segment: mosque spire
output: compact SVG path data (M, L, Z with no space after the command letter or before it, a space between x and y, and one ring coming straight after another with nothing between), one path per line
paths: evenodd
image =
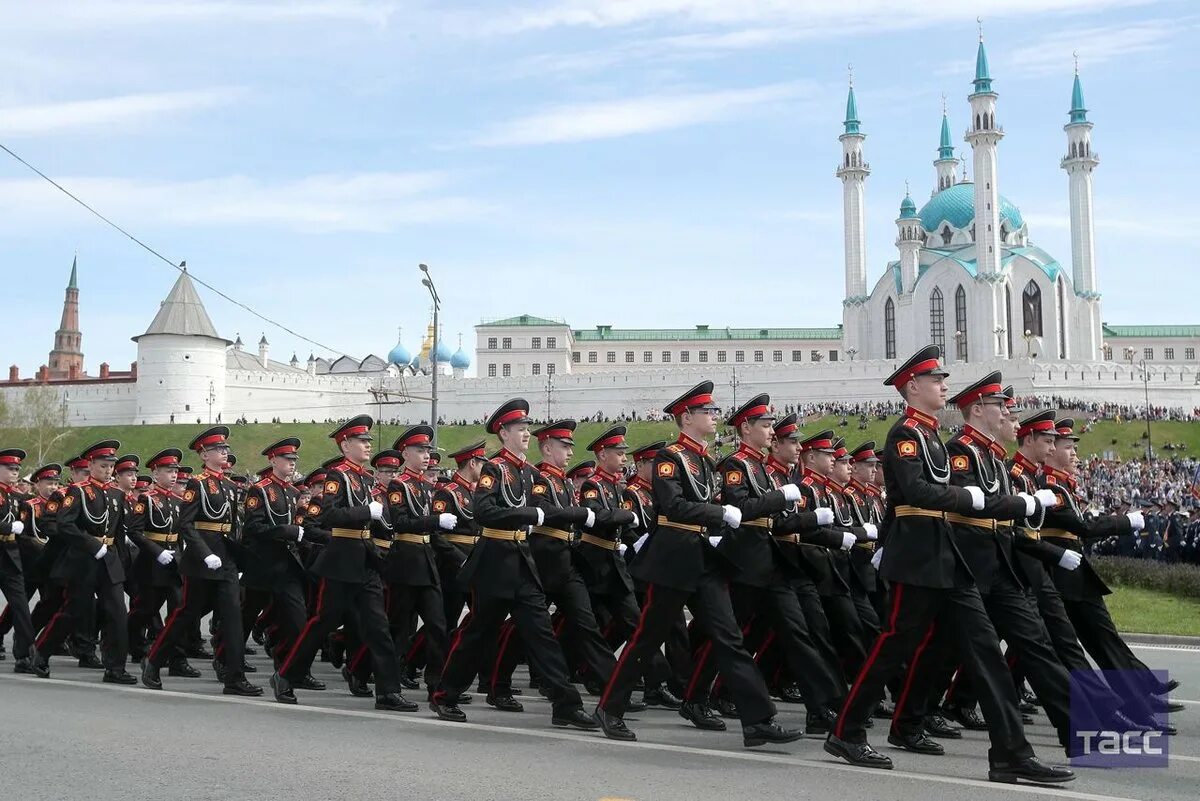
M992 92L990 71L985 47L983 39L982 18L976 17L979 25L979 41L977 53L975 77L973 81L976 94Z
M1075 53L1075 68L1070 113L1070 123L1087 123L1087 110L1084 104L1083 94L1081 84L1078 67L1078 57Z
M856 134L860 132L856 100L853 84L853 78L852 65L848 65L849 77L849 84L844 125L844 133L849 134Z

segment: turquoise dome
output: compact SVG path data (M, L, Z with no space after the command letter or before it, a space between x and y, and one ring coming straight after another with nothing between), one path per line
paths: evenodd
M906 194L900 206L900 217L904 219L917 217L917 211L916 206L910 195Z
M954 185L934 195L919 212L923 228L928 231L936 231L944 221L958 229L968 229L975 216L973 183L963 182ZM999 199L1001 225L1009 230L1017 230L1023 227L1025 223L1019 209L1001 194Z
M470 360L467 354L465 353L460 345L458 349L453 355L450 360L451 367L455 369L467 369L470 365Z
M451 353L448 346L442 338L439 338L436 349L431 355L431 360L435 363L445 363L451 360Z
M399 367L404 367L409 365L412 359L410 352L406 349L399 340L388 355L388 362Z

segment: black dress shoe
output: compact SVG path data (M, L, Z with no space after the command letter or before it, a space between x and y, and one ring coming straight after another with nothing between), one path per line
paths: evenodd
M461 693L456 700L456 704L461 705L467 705L472 703L473 699L471 695L467 693Z
M190 658L205 661L214 659L214 654L201 645L190 648L185 651L185 655Z
M406 674L402 673L399 680L402 688L409 690L416 690L420 689L420 683L417 679Z
M1021 717L1023 725L1031 725L1035 722L1033 716L1025 713L1021 713Z
M257 649L256 649L249 645L244 645L244 654L252 656L253 655L257 655Z
M245 661L243 661L242 669L244 673L257 673L257 667Z
M195 668L185 659L171 661L168 666L168 675L173 677L198 678L202 676L202 672Z
M150 689L159 690L163 689L160 677L160 671L158 667L153 665L147 658L142 660L141 667L141 681L142 685Z
M1075 774L1069 769L1064 767L1047 765L1041 762L1035 757L1031 757L1011 763L997 763L989 766L989 781L1011 783L1016 783L1022 779L1033 782L1050 784L1068 782L1074 780Z
M511 695L504 694L500 695L495 695L489 694L486 698L487 703L491 706L501 711L510 712L523 712L524 708L522 704L514 699Z
M283 704L294 705L298 703L292 685L288 680L275 672L269 679L269 683L276 701Z
M465 714L455 703L448 701L440 702L432 699L429 703L429 707L436 715L439 719L454 722L464 722L468 719Z
M772 719L767 721L743 727L743 746L748 748L769 744L781 744L793 742L803 737L804 733L801 729L785 729Z
M222 694L249 697L257 697L263 695L264 691L262 687L257 686L250 683L243 676L227 679Z
M931 714L926 717L924 721L924 729L926 733L932 737L942 739L962 739L962 734L961 729L953 725L939 714Z
M32 648L30 656L30 664L33 674L40 678L50 678L50 672L48 659L44 654Z
M326 689L326 685L323 681L318 680L310 674L305 674L303 677L291 683L295 688L307 690L322 691Z
M890 721L895 714L895 706L886 701L880 701L876 706L872 713L872 717L879 719Z
M987 730L987 725L974 707L970 708L948 706L943 708L943 713L945 717L957 723L965 729L976 731L983 731Z
M137 684L137 678L130 674L124 669L115 670L111 669L106 669L103 675L102 682L123 685L132 685Z
M94 654L86 654L79 657L78 662L78 666L81 668L99 670L103 670L104 666L100 659Z
M876 751L867 743L851 743L836 737L831 734L824 743L824 750L828 753L842 759L852 765L871 768L891 770L893 766L892 760L887 756Z
M350 671L348 667L343 666L341 673L343 678L347 683L350 694L356 697L370 697L374 694L366 682L362 680Z
M736 704L730 699L715 696L710 698L710 703L709 705L714 712L724 718L735 719L740 718Z
M631 699L626 703L626 713L635 713L644 711L648 708L648 704L644 700L640 701Z
M1180 686L1180 682L1176 679L1171 678L1166 684L1165 687L1165 692L1172 692Z
M419 709L419 705L405 698L400 693L387 693L376 697L375 708L380 710L402 712L414 712Z
M1184 711L1186 707L1183 703L1176 701L1172 701L1169 699L1162 699L1154 698L1150 705L1153 712L1160 713L1175 713Z
M1027 688L1022 687L1020 693L1020 700L1025 703L1035 706L1041 706L1041 703L1033 692Z
M915 753L927 755L944 755L945 751L942 745L936 742L921 732L909 732L903 733L892 731L888 736L887 740L889 744Z
M593 715L593 719L607 738L622 741L636 741L636 734L628 729L622 718L611 715L598 707Z
M647 705L660 707L671 710L678 710L682 705L682 701L671 692L669 688L664 684L658 688L644 693L643 699Z
M781 702L792 704L801 704L805 702L803 695L795 684L791 684L778 689L777 696Z
M13 668L13 672L17 674L35 674L32 663L28 657L15 660Z
M818 707L807 712L806 716L805 735L825 735L832 731L833 727L837 720L838 713L829 707Z
M690 722L699 729L709 731L725 731L727 727L724 721L717 717L708 706L700 702L684 701L678 711L679 715Z
M212 664L217 680L224 684L228 684L228 671L223 663L214 658Z
M1036 713L1037 707L1031 703L1021 700L1018 705L1019 710L1022 714L1030 716Z
M600 728L600 724L591 716L584 712L581 708L577 708L564 712L554 712L552 716L552 725L556 727L572 727L578 729L591 731Z
M259 645L264 645L265 637L262 628L254 628L251 632L251 640Z

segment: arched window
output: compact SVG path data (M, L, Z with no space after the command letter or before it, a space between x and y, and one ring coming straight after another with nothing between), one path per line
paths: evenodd
M895 305L892 299L888 298L885 304L885 359L896 359Z
M944 245L949 245L951 244L953 233L948 225L944 225L942 232L942 240Z
M968 361L967 313L966 292L961 284L955 292L956 336L957 343L956 350L956 360L964 362Z
M977 114L975 120L975 126L977 130L981 130L983 126L982 124L980 115Z
M1006 320L1007 356L1011 358L1013 353L1013 336L1012 313L1012 302L1011 285L1006 284L1005 288Z
M1059 350L1059 359L1065 359L1067 350L1066 345L1066 315L1064 289L1064 282L1061 276L1057 283L1057 303Z
M1030 280L1024 290L1022 299L1023 327L1024 332L1034 336L1043 336L1041 291L1035 281Z
M930 298L930 334L931 342L941 347L944 352L945 343L944 300L940 288L935 287Z

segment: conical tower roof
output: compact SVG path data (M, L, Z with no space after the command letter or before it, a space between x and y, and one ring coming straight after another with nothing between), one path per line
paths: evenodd
M145 336L164 334L188 336L201 336L219 340L228 345L230 341L219 336L186 270L183 270L147 329L142 335L132 338L136 341Z

